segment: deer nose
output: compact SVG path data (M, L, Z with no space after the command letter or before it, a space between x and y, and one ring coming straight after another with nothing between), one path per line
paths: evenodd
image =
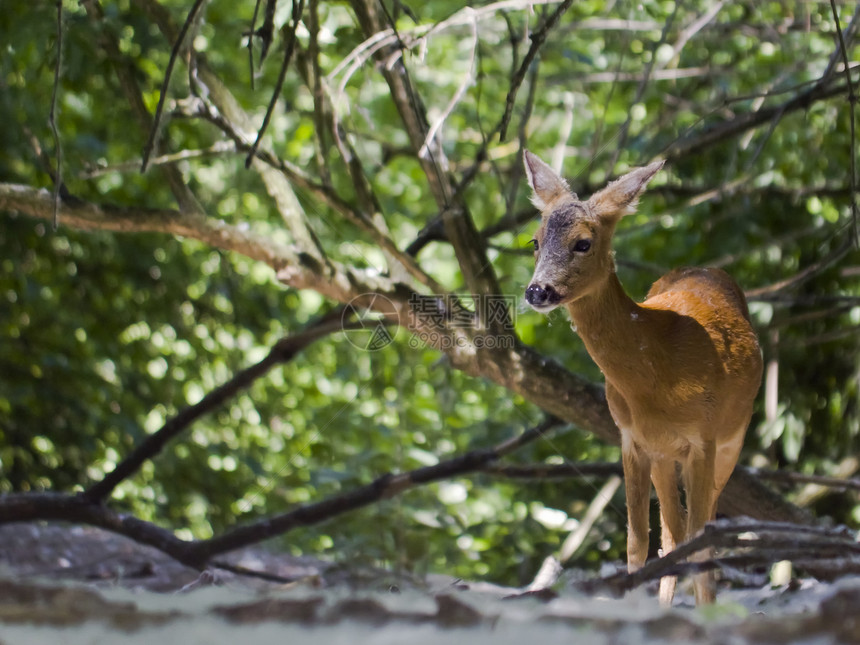
M557 303L560 299L559 295L554 288L550 285L543 287L533 282L526 290L525 297L527 302L533 306L540 306Z

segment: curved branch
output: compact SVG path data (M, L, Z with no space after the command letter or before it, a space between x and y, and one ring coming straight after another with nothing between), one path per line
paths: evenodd
M276 271L281 281L295 288L311 288L333 300L345 303L363 293L378 293L387 297L396 304L400 303L404 311L409 294L402 286L375 272L328 262L324 265L311 255L291 245L281 244L272 239L202 215L173 210L100 205L69 197L62 202L60 212L65 225L82 230L104 230L118 232L158 232L193 238L220 249L234 251L266 264ZM50 221L52 210L51 196L48 191L21 185L0 183L0 211L19 212L28 216ZM384 312L391 315L397 312Z
M119 513L102 505L76 495L59 493L12 493L0 496L0 524L13 522L36 521L58 521L71 522L99 527L130 538L138 542L154 547L184 564L190 564L187 551L194 543L179 539L171 531L129 515Z
M422 168L442 217L447 236L454 249L467 289L474 294L498 294L500 290L493 266L487 258L485 245L479 234L468 209L447 171L447 163L443 149L436 138L428 142L425 155L419 154L427 139L429 127L425 107L416 92L407 68L396 47L390 45L377 51L375 55L383 63L381 70L415 155ZM372 37L389 28L394 29L393 21L380 15L376 0L353 0L351 4L367 37ZM395 29L396 42L399 47L403 46Z
M433 466L425 467L399 474L387 473L368 484L318 502L297 507L291 511L238 528L211 539L186 541L178 538L171 532L148 522L113 511L89 496L52 493L17 493L0 496L0 523L43 520L67 521L92 525L123 535L158 549L182 563L197 568L205 567L212 557L283 534L296 527L313 525L341 514L367 506L377 501L397 495L411 488L475 471L528 443L542 437L545 433L561 424L559 420L551 417L536 426L489 449L473 451L441 462Z
M255 155L266 130L269 124L286 77L287 72L296 44L296 34L304 7L304 0L298 0L298 5L294 0L292 8L292 24L287 37L284 57L268 108L265 114L263 122L258 131L256 139L252 145L245 162L246 168L250 167L252 160ZM261 56L265 56L265 48Z
M741 518L737 520L722 520L706 525L704 532L662 557L649 561L637 572L617 574L581 583L582 590L593 591L599 588L608 588L618 593L629 591L648 581L672 575L680 575L727 566L772 564L783 559L804 559L808 568L812 570L836 558L845 558L852 562L855 569L860 569L860 548L852 531L782 522L762 522ZM746 554L702 561L685 561L692 555L710 547L751 550Z
M473 451L441 462L435 465L416 469L402 474L388 473L363 486L319 502L302 506L277 516L237 528L220 536L201 542L195 549L195 555L202 562L215 556L286 532L299 526L309 526L331 518L335 515L367 506L373 503L399 494L411 488L475 471L528 443L544 436L546 432L562 423L557 419L550 417L540 424L490 449Z
M512 78L511 86L506 98L505 109L500 125L500 140L504 141L513 110L517 92L538 52L543 45L549 33L556 25L562 16L572 4L572 0L564 0L537 30L531 34L532 43L519 68Z
M98 37L100 47L105 50L106 59L110 62L129 107L143 133L151 131L153 122L138 82L140 72L133 61L123 54L116 37L109 30L98 25ZM179 169L171 164L159 169L182 210L188 212L202 212L202 208L191 190L186 184ZM82 0L81 4L85 7L89 19L96 24L105 20L103 10L100 4L94 0ZM146 7L157 13L168 15L165 10L153 2L145 2ZM167 34L168 40L174 40L175 30Z
M846 84L835 85L828 84L816 84L808 90L797 95L781 104L741 115L729 121L713 126L696 136L677 140L663 153L667 161L674 162L689 155L698 154L702 150L770 122L777 116L781 117L792 112L807 108L815 102L832 98L846 93L848 89Z
M185 40L187 34L205 0L195 0L173 46L162 84L158 102L150 130L147 142L144 148L141 172L146 172L149 158L154 148L161 122L163 110L174 65Z
M148 436L110 472L83 492L82 496L93 502L100 501L109 496L118 484L136 472L144 462L152 459L166 446L168 442L190 426L196 420L219 407L242 390L247 388L277 365L288 362L300 352L317 339L345 328L339 316L334 318L327 316L298 333L285 337L278 341L261 361L238 372L233 378L212 390L198 402L183 409L169 420L156 432Z

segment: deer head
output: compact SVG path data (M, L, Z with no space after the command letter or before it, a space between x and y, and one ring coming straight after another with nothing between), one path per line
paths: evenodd
M611 242L617 222L624 215L634 212L639 198L649 181L663 165L664 161L657 161L645 167L635 169L593 195L586 201L581 201L564 180L548 165L532 153L524 151L524 164L528 180L533 192L532 201L541 212L541 222L533 240L536 264L534 276L525 293L526 301L537 311L547 312L560 305L571 303L597 290L614 270Z

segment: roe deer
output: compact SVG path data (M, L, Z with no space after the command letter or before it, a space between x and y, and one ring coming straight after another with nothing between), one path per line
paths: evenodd
M634 211L640 195L663 164L662 160L634 170L581 202L564 180L539 158L526 150L523 160L536 207L541 210L541 222L534 239L536 268L524 297L540 313L564 304L588 352L605 376L607 402L620 432L628 518L628 571L635 571L645 563L648 549L650 478L656 490L660 506L663 554L698 534L715 515L716 503L738 459L762 374L762 358L743 292L727 274L719 269L685 268L672 270L653 285L643 303L637 304L626 294L616 275L611 243L619 218ZM714 602L715 592L714 571L695 575L694 586L696 604ZM675 577L663 577L658 595L662 605L671 605L675 591ZM681 504L675 464L679 464L686 493L686 512ZM701 551L694 559L705 560L710 553Z

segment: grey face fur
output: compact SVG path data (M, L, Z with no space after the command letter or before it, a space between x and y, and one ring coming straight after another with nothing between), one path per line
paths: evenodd
M526 152L524 158L527 176L533 191L533 202L542 212L541 224L536 233L535 273L526 293L526 301L538 311L547 312L560 305L567 304L592 293L614 270L611 248L611 241L618 220L625 214L633 211L639 196L648 182L662 165L660 161L635 170L609 185L586 201L581 201L558 174L533 154Z

